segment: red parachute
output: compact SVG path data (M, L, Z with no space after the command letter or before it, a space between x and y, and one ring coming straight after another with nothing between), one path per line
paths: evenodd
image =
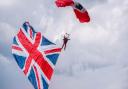
M71 6L73 9L76 16L79 20L81 23L88 22L90 22L90 18L88 13L86 9L78 2L74 2L73 0L56 0L55 2L57 6L58 7L62 7Z
M60 7L71 6L75 3L71 0L58 0L56 1L55 2L58 7Z

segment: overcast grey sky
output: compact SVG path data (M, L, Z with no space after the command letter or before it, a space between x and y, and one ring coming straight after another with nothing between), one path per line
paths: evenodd
M20 27L24 21L29 21L35 29L36 31L40 31L47 37L51 40L59 44L61 43L61 39L55 40L57 36L59 36L65 32L71 33L71 39L68 44L66 51L62 52L59 58L58 62L56 66L54 75L51 82L49 89L108 89L128 89L128 30L128 0L76 0L83 4L87 9L90 15L91 19L90 23L81 24L75 17L71 7L63 8L57 8L54 3L54 0L0 0L0 59L0 89L33 89L32 85L29 82L22 72L18 67L14 59L11 54L11 46L13 37L17 32Z

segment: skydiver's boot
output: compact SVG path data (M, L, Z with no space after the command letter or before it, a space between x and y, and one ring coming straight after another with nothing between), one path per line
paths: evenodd
M64 47L64 42L61 48L62 50Z
M65 43L64 50L66 50L66 45Z

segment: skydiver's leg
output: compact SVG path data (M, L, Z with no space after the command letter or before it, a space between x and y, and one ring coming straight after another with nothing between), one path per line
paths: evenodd
M63 43L62 48L62 50L65 44Z
M66 49L66 45L65 43L64 50Z
M67 44L67 43L66 41L64 48L65 51Z

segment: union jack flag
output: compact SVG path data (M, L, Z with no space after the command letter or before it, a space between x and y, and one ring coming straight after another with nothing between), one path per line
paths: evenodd
M51 79L54 69L56 63L59 55L61 51L61 48L57 47L56 44L53 43L43 36L42 35L40 32L36 32L31 25L27 22L26 21L20 29L18 33L14 38L13 40L12 51L14 57L18 65L22 70L26 76L27 76L29 80L34 87L36 89L48 89L49 83Z

